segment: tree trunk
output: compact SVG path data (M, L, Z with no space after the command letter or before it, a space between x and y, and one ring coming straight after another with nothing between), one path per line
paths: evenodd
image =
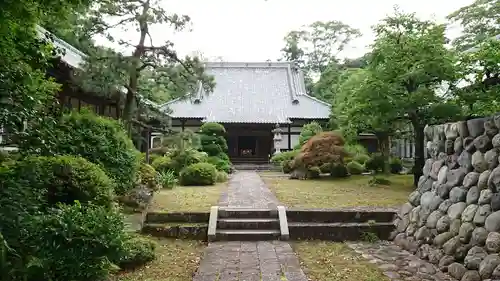
M414 186L417 187L420 176L423 174L423 168L425 163L424 144L425 138L424 131L424 127L416 120L412 120L411 124L412 123L415 135L415 152L414 175Z
M135 95L137 91L139 75L140 75L138 68L140 67L141 59L145 52L145 40L148 33L147 15L149 8L149 0L143 4L143 8L142 15L137 18L139 22L140 30L140 37L139 42L136 46L132 56L132 61L129 72L129 81L127 89L127 93L125 103L123 114L123 119L128 127L132 117L132 112L133 104L136 98Z
M383 172L387 174L388 173L390 173L390 168L389 163L390 153L389 134L386 132L378 132L380 133L376 133L376 134L378 141L379 150L383 156L384 162Z

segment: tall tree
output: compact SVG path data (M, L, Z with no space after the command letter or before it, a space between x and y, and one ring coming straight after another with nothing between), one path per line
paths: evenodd
M160 45L156 45L150 32L150 26L157 24L170 26L176 31L184 30L190 20L189 16L168 13L157 0L106 0L91 8L89 19L92 34L100 34L132 51L130 55L112 50L102 50L90 54L85 67L79 74L84 86L94 91L106 90L107 94L113 89L126 89L122 119L128 123L133 117L139 98L150 95L151 89L160 84L176 93L195 93L201 86L209 93L214 85L212 78L204 74L204 68L200 60L195 57L179 58L172 42L168 41ZM115 38L112 33L117 29L136 30L137 41L127 40L123 38Z
M436 90L440 87L443 81L455 81L456 75L456 55L445 47L446 39L444 35L445 26L429 21L420 20L413 14L406 14L396 10L394 14L383 19L374 29L376 36L370 61L366 69L368 73L368 90L357 91L358 101L362 101L362 111L370 115L368 122L383 128L395 120L406 121L410 123L415 134L415 185L418 181L424 164L424 127L428 122L445 121L440 117L453 118L460 113L460 109L445 102L442 96L436 94Z
M453 43L459 50L464 51L476 46L480 43L490 38L500 35L500 0L476 0L471 4L461 8L449 15L448 18L452 21L459 23L463 28L463 34L454 40Z
M305 72L306 88L309 93L323 100L328 100L328 98L323 97L313 90L314 80L318 78L326 71L333 71L338 67L339 61L338 56L345 48L351 40L361 35L359 31L339 21L326 21L328 22L317 21L298 30L289 32L284 38L285 46L282 50L282 57L287 60L296 62Z

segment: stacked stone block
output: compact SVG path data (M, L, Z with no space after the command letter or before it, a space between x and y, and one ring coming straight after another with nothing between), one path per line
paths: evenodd
M500 115L495 117L474 119L467 121L425 127L427 158L417 189L410 195L407 203L403 205L395 222L397 228L394 234L394 242L401 247L434 264L458 280L465 281L500 280L500 168L499 164L500 146Z

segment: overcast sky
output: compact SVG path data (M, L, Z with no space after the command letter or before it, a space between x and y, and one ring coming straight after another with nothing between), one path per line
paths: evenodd
M164 26L155 26L150 29L156 45L167 39L174 42L178 52L183 55L198 51L202 52L206 58L220 57L225 61L264 61L269 59L274 61L280 57L280 50L283 46L283 38L287 32L316 21L338 20L358 29L363 33L362 37L352 42L350 47L342 53L342 57L359 57L366 52L374 37L370 27L392 11L395 4L399 5L404 12L414 12L422 18L433 19L442 22L448 14L463 6L470 4L473 0L329 0L186 0L163 0L162 5L168 11L189 15L192 20L192 32L183 32L174 34ZM136 36L136 32L124 33L119 36L124 39L132 39ZM458 27L451 27L448 33L451 38L460 32Z

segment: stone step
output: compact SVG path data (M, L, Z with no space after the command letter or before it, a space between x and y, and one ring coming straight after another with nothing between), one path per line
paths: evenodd
M259 218L223 218L218 220L217 228L220 229L279 229L279 220L272 218L263 218L265 219Z
M218 211L218 218L263 218L261 219L268 218L277 218L278 214L277 209L266 209L244 208L224 207L220 207Z
M391 232L395 229L395 224L386 222L382 223L297 223L289 222L288 225L290 239L294 240L311 239L334 241L340 242L345 241L350 241L369 240L375 238L382 240L388 240Z
M277 240L280 236L280 230L250 230L246 229L230 230L226 229L224 230L216 230L216 239L214 240L221 241L258 241L273 240Z
M393 222L397 213L397 209L383 208L365 208L359 207L357 208L327 209L305 209L287 208L286 212L287 214L288 222L321 223L363 223L372 221L381 223L389 222Z

